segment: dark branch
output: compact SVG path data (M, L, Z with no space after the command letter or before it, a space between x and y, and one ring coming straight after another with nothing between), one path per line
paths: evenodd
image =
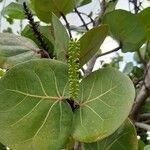
M146 60L146 58L149 48L149 43L150 45L149 39L146 43L145 53L144 56L144 60Z
M84 70L84 76L88 76L92 71L96 62L97 58L97 55L95 55L87 64L88 66L86 70Z
M76 7L75 10L75 11L81 20L87 31L89 30L89 29L81 15L78 11Z
M142 7L142 2L139 3L139 6L138 4L138 0L129 0L129 3L132 3L134 7L134 13L137 14L140 10L141 5Z
M66 26L68 30L70 38L71 40L73 38L71 32L71 30L69 22L68 22L66 17L62 12L61 15L64 20L66 24Z
M150 125L148 125L144 123L139 122L135 122L135 125L139 128L143 129L147 131L150 130Z
M130 114L130 118L134 121L137 121L139 118L139 112L141 109L141 108L145 102L148 97L149 97L150 93L150 64L147 64L146 71L144 79L144 83L141 89L136 97L135 101L135 105L134 103L132 110Z
M97 59L98 58L105 55L115 52L121 49L121 43L120 46L112 50L105 53L104 53L97 55L93 56L93 58L88 62L88 66L86 70L84 70L84 76L88 76L92 71Z
M133 0L134 7L135 13L136 15L138 13L139 9L137 2L137 0Z
M139 117L141 119L150 119L150 113L143 113L145 114L140 114Z
M82 15L83 15L87 17L92 21L89 22L93 24L93 26L95 26L95 21L94 20L90 15L89 13L89 15L83 12L77 11ZM87 26L89 23L86 23ZM74 13L76 13L75 11ZM82 26L84 26L83 24Z
M97 55L97 59L99 57L101 57L105 55L111 54L111 53L119 51L121 48L121 46L118 46L118 47L110 51Z

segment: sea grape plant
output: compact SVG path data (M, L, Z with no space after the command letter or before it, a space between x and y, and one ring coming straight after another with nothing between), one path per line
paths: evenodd
M22 19L28 18L30 24L25 27L20 36L9 33L0 33L0 67L7 70L0 80L0 140L2 147L7 146L13 150L50 150L73 149L76 143L81 144L83 150L119 150L123 149L132 150L137 150L138 147L137 134L133 124L128 117L134 103L135 95L135 89L132 81L128 76L114 68L106 66L86 74L84 68L96 55L100 53L100 47L107 36L111 36L117 40L120 46L113 51L120 50L123 52L134 52L143 45L146 40L149 40L149 33L148 22L142 22L143 17L148 18L146 13L133 14L124 10L112 10L115 6L117 1L111 5L111 10L108 8L90 30L86 25L87 32L77 39L74 38L71 33L71 28L66 18L66 14L71 13L75 7L75 12L79 13L77 8L89 3L92 1L68 0L46 0L42 1L36 0L32 1L28 0L23 3L18 2L12 3L3 9L3 15L11 16L16 19L19 17ZM46 23L46 26L41 26L39 22L34 22L34 18L32 12L42 21ZM10 13L13 6L20 11L20 15ZM66 23L66 28L61 22L59 17L62 17ZM123 20L127 21L123 24L117 24ZM138 31L140 36L136 36Z
M68 65L62 62L56 60L40 59L36 59L21 63L10 69L0 81L1 101L0 110L0 138L1 142L16 150L23 149L32 149L36 150L45 149L45 150L52 149L61 149L66 143L69 136L73 136L74 139L85 143L98 141L112 134L124 122L128 115L134 100L134 88L132 83L128 77L116 70L111 68L107 68L96 71L92 73L80 82L78 95L76 98L76 89L79 85L74 85L74 81L77 84L75 77L68 74ZM68 101L72 101L73 100L77 107L73 111ZM71 84L71 88L69 88L69 84ZM68 93L74 94L72 96ZM73 68L72 64L69 65ZM74 46L70 48L71 50Z

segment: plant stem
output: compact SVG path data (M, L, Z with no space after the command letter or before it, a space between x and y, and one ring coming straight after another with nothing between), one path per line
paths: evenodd
M150 125L148 125L144 123L139 122L135 122L135 124L137 127L145 130L148 131L150 130Z
M75 10L75 11L78 15L86 29L88 32L89 29L81 15L78 11L76 7Z
M67 20L66 16L62 13L61 14L61 15L64 20L66 24L67 29L68 29L69 34L71 41L73 38L71 32L70 25L68 21Z
M121 48L121 46L118 46L118 47L110 51L97 55L97 58L100 57L110 54L114 52L116 52L120 50Z

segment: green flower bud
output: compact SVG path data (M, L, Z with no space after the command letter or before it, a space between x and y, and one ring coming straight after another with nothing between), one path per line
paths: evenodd
M80 42L78 41L70 41L69 44L68 54L69 56L68 60L69 72L69 92L72 99L76 99L78 95L79 87L79 68L80 64L79 64L80 48Z

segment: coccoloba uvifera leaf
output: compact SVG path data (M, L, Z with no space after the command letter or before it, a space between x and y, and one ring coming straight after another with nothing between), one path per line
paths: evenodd
M36 59L19 64L10 69L0 80L0 142L14 150L61 150L67 142L72 130L72 122L73 114L71 108L66 101L64 97L69 97L68 90L68 66L61 62L55 60L43 59Z
M79 64L80 48L80 42L78 41L70 41L69 44L68 54L69 56L68 60L69 72L69 90L70 88L69 92L72 99L76 99L78 94L79 86L79 69L80 65Z
M79 104L79 109L78 109L74 112L73 129L73 138L78 141L88 143L95 142L99 140L101 140L115 132L127 118L134 102L135 95L135 91L134 86L131 80L125 75L117 70L113 68L107 67L108 68L101 69L92 73L88 76L83 79L80 83L78 97L78 98L74 100Z

